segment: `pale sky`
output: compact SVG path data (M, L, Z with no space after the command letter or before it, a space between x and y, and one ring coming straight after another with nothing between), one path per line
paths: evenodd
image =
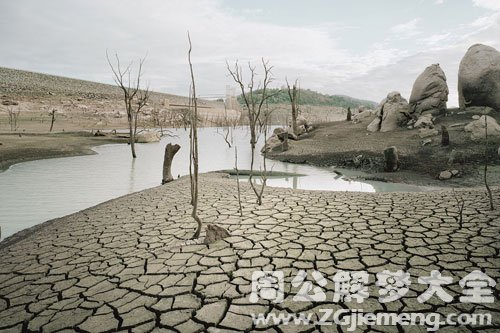
M500 49L500 0L351 0L347 1L309 0L278 1L264 0L144 0L72 0L0 0L0 31L2 38L0 45L0 66L15 68L108 83L112 83L112 76L105 57L105 51L118 52L122 61L137 60L147 54L144 77L153 90L182 95L188 95L189 79L187 33L189 29L193 43L192 56L199 95L206 96L223 96L227 85L234 85L227 74L224 61L257 62L264 56L274 66L275 86L280 88L286 77L292 80L299 78L303 87L329 94L342 94L378 102L391 91L398 90L408 100L414 79L430 64L439 63L447 76L450 93L448 106L458 105L456 93L458 65L468 47L476 43L483 43Z

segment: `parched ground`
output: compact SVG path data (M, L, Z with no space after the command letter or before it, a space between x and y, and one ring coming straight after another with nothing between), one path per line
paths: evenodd
M462 225L459 223L455 197L451 191L418 193L381 193L377 194L307 191L267 188L263 205L259 207L246 184L242 184L243 217L239 217L235 182L214 174L201 176L200 218L206 223L213 223L228 229L232 237L209 245L191 244L185 241L193 234L195 224L190 217L189 180L184 178L166 185L125 196L44 224L0 243L0 332L102 331L160 332L221 332L258 330L269 332L345 332L347 327L315 325L253 325L250 314L313 312L316 321L322 309L361 309L365 312L492 313L492 326L447 327L439 332L485 331L494 332L500 324L498 300L499 284L494 289L495 302L487 304L459 303L462 290L458 281L474 270L481 270L498 282L500 271L499 250L500 210L489 211L484 189L456 190L456 198L465 200ZM362 303L335 303L333 277L340 270L369 272L369 297ZM262 270L280 270L284 272L285 301L277 303L261 299L256 303L250 301L252 272ZM411 274L410 290L402 299L387 303L379 303L375 273L402 270ZM290 284L299 270L320 271L326 279L326 286L321 287L328 297L322 302L295 302L291 299L301 289ZM435 295L423 304L415 299L427 288L416 279L428 275L433 269L454 280L444 288L454 299L448 304ZM427 331L423 326L394 327L362 326L359 331L398 332ZM500 189L494 188L495 205L500 206Z

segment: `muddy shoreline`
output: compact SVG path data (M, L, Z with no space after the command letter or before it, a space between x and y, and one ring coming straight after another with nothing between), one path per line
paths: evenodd
M472 187L484 185L484 164L485 150L488 155L488 179L491 184L500 184L500 158L497 153L500 140L491 138L486 149L484 142L472 142L463 130L453 128L449 130L452 140L451 146L445 147L440 146L440 136L433 137L433 142L429 145L423 146L417 130L400 129L393 132L379 133L366 132L366 123L355 124L351 122L340 121L329 123L320 124L311 132L306 134L297 141L289 140L289 150L284 152L274 151L267 153L267 158L284 162L310 165L324 167L333 167L344 169L355 180L378 181L444 188L449 187ZM395 172L386 172L382 169L384 164L383 151L388 146L396 146L400 154L401 168ZM439 120L439 124L448 125L469 119L470 115L460 115L455 117L446 117ZM438 180L439 173L445 170L459 170L459 175L448 180ZM453 151L460 153L463 157L461 161L448 162ZM361 162L358 166L352 161L356 158L360 158Z
M0 172L4 171L14 164L30 161L53 158L76 156L97 154L92 148L100 145L114 143L126 143L126 139L107 136L101 137L95 137L89 132L65 132L63 133L47 133L43 134L37 133L0 133Z

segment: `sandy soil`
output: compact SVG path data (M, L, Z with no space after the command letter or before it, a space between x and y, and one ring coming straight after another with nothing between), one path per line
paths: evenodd
M290 141L289 150L285 152L275 152L269 153L268 157L282 161L297 163L304 163L323 166L336 166L357 169L366 173L358 178L436 186L472 186L481 184L483 180L482 170L484 161L485 143L470 141L470 134L463 131L463 126L471 121L471 114L455 114L436 119L436 128L441 128L441 124L447 126L450 136L450 147L441 147L441 135L432 137L433 143L422 147L422 140L418 135L418 129L409 130L404 128L392 132L380 133L367 132L366 127L371 118L356 124L344 121L321 124L312 132L300 137L300 141ZM500 143L500 139L489 138L488 153L490 164L490 171L488 178L493 183L500 183L500 159L497 152ZM397 146L402 164L400 171L393 173L383 172L383 150L390 146ZM446 181L440 181L435 178L441 171L457 169L462 176ZM460 152L463 156L462 160L449 164L448 160L453 150ZM353 158L362 154L361 165L353 164ZM496 119L500 120L499 114Z

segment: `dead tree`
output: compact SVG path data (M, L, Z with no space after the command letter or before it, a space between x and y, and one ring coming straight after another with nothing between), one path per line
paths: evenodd
M454 188L452 189L455 200L457 202L457 206L459 223L460 228L464 227L463 226L463 212L465 204L465 201L462 196L459 197Z
M256 84L256 67L248 64L250 75L248 83L244 82L242 67L236 61L233 70L226 60L227 69L232 78L239 86L244 103L244 107L246 108L248 117L250 134L251 158L249 182L257 198L257 204L262 205L262 196L265 185L264 181L259 190L253 179L254 174L255 152L258 136L259 125L262 121L261 117L264 104L273 94L268 93L268 86L273 81L272 72L272 68L267 60L261 59L263 70L263 80Z
M17 131L18 127L18 119L20 114L20 110L19 108L16 112L13 107L9 106L8 108L7 106L7 111L9 119L10 130L13 131Z
M125 69L122 69L119 58L117 53L115 53L116 62L116 66L113 65L106 51L106 58L114 76L113 78L118 87L122 88L127 113L127 117L129 129L129 142L131 149L132 157L136 159L135 145L137 130L137 124L138 116L142 109L148 102L150 95L149 88L141 89L142 69L145 59L145 58L139 60L139 65L137 75L135 79L132 79L132 68L133 62L129 63Z
M222 124L221 124L223 128L223 133L219 133L217 130L217 133L221 135L224 139L229 148L231 148L232 147L233 139L231 122L228 117L227 112L227 107L225 102L224 104L224 116Z
M239 176L238 159L237 148L235 145L235 167L237 183L237 196L238 200L240 217L243 217L243 214L241 200L241 192L240 185Z
M51 117L51 123L50 127L49 132L52 132L54 123L55 121L55 117L56 109L53 109L49 114Z
M163 165L163 170L162 185L168 182L170 182L174 179L171 172L171 167L173 159L175 155L179 150L181 146L177 144L173 145L170 143L168 143L165 148L164 160Z
M484 115L485 121L485 143L484 160L485 158L484 165L484 182L487 192L489 200L490 210L494 210L493 198L492 193L487 180L488 162L489 162L488 153L488 126L487 119L488 119L487 115Z
M287 79L286 80L288 93L291 104L292 129L293 133L298 136L297 116L298 118L298 91L297 87L298 79L296 79L293 85L293 87L290 87L290 85Z
M192 94L191 98L194 108L190 114L190 172L191 192L192 216L197 224L197 228L192 238L193 239L199 238L201 232L202 226L201 220L197 214L198 200L198 139L197 134L198 108L197 103L195 82L193 68L191 58L192 45L189 33L188 34L189 47L188 56L191 78L191 88Z

